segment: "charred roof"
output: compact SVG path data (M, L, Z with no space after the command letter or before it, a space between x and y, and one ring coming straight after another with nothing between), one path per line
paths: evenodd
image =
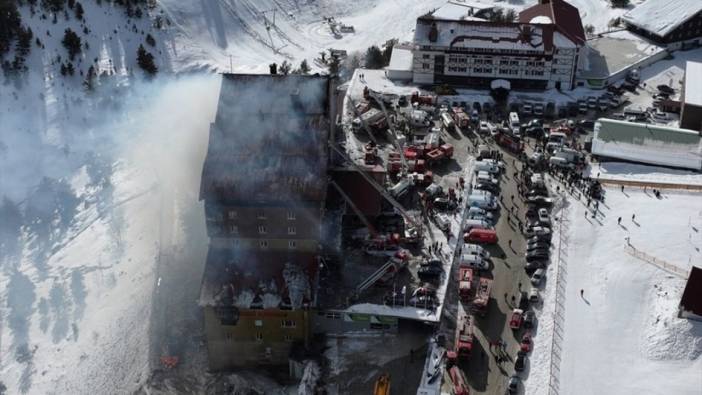
M230 204L239 202L320 201L325 198L327 155L326 143L329 127L328 102L329 80L326 76L288 75L256 75L224 74L222 80L216 119L211 126L208 151L203 170L199 199L208 199Z

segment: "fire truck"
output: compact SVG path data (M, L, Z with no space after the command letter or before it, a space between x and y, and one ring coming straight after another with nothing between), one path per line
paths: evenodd
M476 290L476 294L472 304L474 312L479 315L483 316L487 313L487 309L489 302L490 293L492 284L492 280L488 278L481 277L479 280L477 289Z
M461 267L459 270L459 281L458 285L459 299L464 303L469 303L473 295L473 272L471 268L465 267Z
M455 345L455 352L458 359L467 359L470 355L473 345L474 335L472 318L459 308L459 316L457 322Z
M524 148L524 143L520 138L506 132L502 130L495 136L495 140L497 144L516 154L523 152Z

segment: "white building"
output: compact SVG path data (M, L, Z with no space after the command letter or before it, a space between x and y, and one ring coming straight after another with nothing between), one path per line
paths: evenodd
M494 80L508 80L512 88L523 89L539 89L554 88L566 90L574 88L579 52L585 41L585 36L578 10L562 0L541 0L538 4L519 13L519 22L498 23L471 16L462 15L458 18L450 18L440 12L435 12L418 18L413 42L412 79L414 83L424 85L445 84L481 88L489 88Z

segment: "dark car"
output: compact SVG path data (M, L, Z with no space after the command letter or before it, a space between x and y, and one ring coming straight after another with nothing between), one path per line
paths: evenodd
M525 265L525 271L529 274L537 270L537 269L541 269L546 267L546 262L543 260L536 260L534 261L527 261Z
M529 307L529 298L527 293L525 292L520 292L519 307L519 309L525 310L526 311Z
M439 259L433 258L435 259L429 259L421 263L421 266L432 266L441 267L443 266L443 262Z
M538 241L542 242L546 242L550 244L551 240L551 233L547 234L539 234L532 236L528 239L528 242L538 242Z
M526 218L531 218L538 219L538 209L534 207L530 207L526 212L525 214Z
M550 243L541 241L536 241L538 242L531 243L531 242L527 244L526 250L528 251L545 250L549 250L550 246Z
M403 95L404 96L400 96L398 100L398 106L401 107L405 107L408 105L408 101L407 97Z
M519 376L515 375L514 375L512 376L511 376L508 382L507 389L508 393L511 394L516 394L518 391L520 380Z
M550 207L554 204L553 203L552 199L546 197L540 196L533 196L527 198L527 203L533 205L537 207Z
M596 123L592 120L587 120L585 119L580 121L576 124L580 127L584 129L592 130L594 127L594 123Z
M499 186L491 183L477 183L474 187L474 189L488 191L494 194L496 194L499 190Z
M657 88L660 92L669 95L673 95L675 92L675 90L669 86L667 85L658 85Z
M528 329L533 328L536 322L536 319L534 311L529 310L531 311L527 311L524 315L524 323L523 321L524 328Z
M515 371L520 372L524 370L525 369L526 359L526 353L522 351L519 351L518 354L517 358L516 358L514 367Z
M428 278L435 278L440 276L444 272L443 271L442 267L438 266L420 266L417 272L418 277L423 278L421 279Z
M538 250L540 251L534 251L529 253L525 256L525 260L528 262L541 261L545 261L549 259L549 255L546 251L542 250ZM535 254L532 252L536 252Z
M439 210L449 210L447 211L454 210L456 207L456 203L453 201L446 198L436 198L434 201L434 207Z

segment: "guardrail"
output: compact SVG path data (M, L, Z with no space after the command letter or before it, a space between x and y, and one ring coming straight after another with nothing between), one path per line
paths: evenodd
M631 255L639 259L655 266L670 273L678 276L683 279L686 279L690 271L680 268L679 266L666 262L666 261L656 257L639 250L631 244L627 244L625 247L625 251Z
M562 256L561 252L568 247L564 243L569 222L567 217L568 207L563 197L559 201L562 205L560 212L560 224L558 230L558 238L556 276L556 291L553 321L554 326L551 344L551 358L549 366L549 384L548 391L549 395L558 395L560 390L560 369L562 346L564 335L565 307L567 275L567 262Z
M607 179L597 179L601 184L608 185L622 185L634 187L638 187L642 188L646 187L654 189L674 189L681 190L702 191L702 185L690 184L665 183L657 182L639 181L629 180Z

